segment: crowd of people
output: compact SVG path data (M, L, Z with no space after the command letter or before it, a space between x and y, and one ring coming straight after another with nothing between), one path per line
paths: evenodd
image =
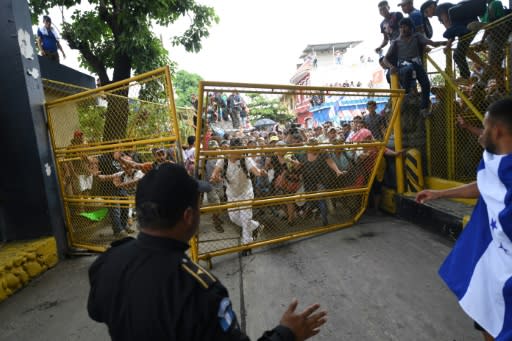
M384 41L375 49L377 53L382 54L384 48L390 43L388 51L380 60L381 66L389 71L387 77L389 83L389 72L398 74L401 86L407 93L416 92L416 84L419 83L421 90L421 113L424 117L431 115L430 88L430 81L426 74L423 61L423 55L426 51L426 45L437 47L445 44L449 49L457 37L458 41L453 56L454 61L457 66L459 77L453 79L457 84L464 87L476 85L477 89L487 90L492 87L494 94L502 97L505 93L505 78L503 70L504 46L512 30L511 25L506 22L487 29L478 47L471 47L471 43L479 30L487 24L494 22L505 16L508 12L500 1L492 0L487 1L487 6L481 1L464 1L457 4L447 3L439 4L435 1L429 0L423 3L419 11L414 7L413 0L402 0L399 4L403 13L397 12L391 12L388 1L382 1L378 4L379 12L384 18L380 26ZM442 36L448 41L436 42L429 39L434 35L429 19L436 16L446 29ZM487 51L487 56L483 59L475 50ZM472 73L470 68L479 69L481 73ZM467 56L472 62L468 64Z
M352 123L347 123L337 128L330 121L312 128L305 128L295 123L288 123L283 130L277 126L271 131L247 131L239 130L231 134L217 135L208 135L205 142L209 150L256 149L253 153L233 153L219 157L212 157L207 160L203 173L198 176L210 181L214 189L208 197L208 204L248 200L260 197L290 195L300 192L313 192L363 186L367 183L376 160L377 149L356 148L349 150L338 148L310 148L310 146L335 146L350 143L364 143L383 139L388 123L384 117L376 112L377 104L370 100L367 105L368 114L361 116L356 116ZM284 205L269 212L286 220L289 225L295 225L302 217L318 216L324 225L328 224L328 207L333 203L325 200L318 200L303 206L291 203ZM228 210L230 220L242 229L242 244L250 243L264 227L256 219L250 207L239 210ZM380 174L373 188L377 208L381 188L382 174ZM266 152L265 148L295 147L306 146L306 148L293 151L280 151ZM223 222L217 214L212 217L216 231L223 232ZM395 156L404 151L385 150L387 155Z
M201 142L204 149L262 148L261 153L247 154L231 154L210 159L196 167L195 136L189 136L180 151L175 147L153 147L150 155L139 151L120 150L96 156L84 156L80 159L63 163L67 195L118 197L132 196L138 183L148 171L166 163L183 163L189 175L204 177L210 181L214 190L207 194L206 202L214 204L252 199L256 197L275 196L295 193L299 191L312 192L354 186L362 186L370 175L376 155L375 150L355 149L349 151L338 148L327 150L306 149L296 152L265 152L265 148L274 148L290 146L334 146L346 143L360 143L383 139L388 123L384 116L376 112L377 103L371 100L367 104L367 114L355 117L353 122L337 127L330 121L312 128L306 128L296 123L288 123L283 126L277 125L271 130L249 130L239 129L221 136L210 131ZM300 216L309 216L312 211L320 217L324 225L328 224L327 204L324 199L300 208L292 203L272 213L282 217L291 225L296 224ZM230 221L241 228L243 244L250 243L264 227L255 218L251 209L228 210ZM135 232L130 226L132 211L122 205L113 205L109 210L113 233L116 237ZM70 147L81 146L86 143L83 132L76 130ZM220 215L214 214L211 219L217 232L223 232L223 222ZM380 192L376 184L376 195ZM196 174L196 168L202 173Z
M248 126L249 118L249 109L244 98L240 95L239 91L235 90L229 95L222 92L215 92L207 94L207 100L205 105L206 119L208 124L214 124L221 121L231 122L233 130L234 129L244 128ZM198 106L198 100L196 95L192 93L190 102L197 112ZM193 123L196 124L196 118Z

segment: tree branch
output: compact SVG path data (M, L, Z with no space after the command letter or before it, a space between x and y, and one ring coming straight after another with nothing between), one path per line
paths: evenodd
M72 48L79 50L83 57L87 62L96 72L96 73L100 79L101 85L105 85L111 82L108 76L106 67L104 62L97 56L93 53L87 43L75 43Z
M112 28L113 23L113 19L111 14L109 13L104 0L100 0L98 12L99 14L99 18L105 22Z

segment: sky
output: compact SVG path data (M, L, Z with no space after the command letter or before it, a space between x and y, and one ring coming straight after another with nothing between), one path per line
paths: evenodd
M178 62L178 68L200 75L204 80L253 83L287 84L293 75L302 52L308 45L315 44L363 40L368 49L364 54L377 56L373 51L382 41L379 25L382 20L377 7L378 0L360 0L356 1L328 0L301 1L291 0L196 0L197 2L214 7L220 21L209 30L210 36L203 41L203 49L198 53L187 53L183 48L171 46L171 37L184 31L190 19L184 18L174 25L166 28L157 27L154 31L157 36L161 36L165 46L169 51L170 59ZM78 52L70 49L63 40L64 49L68 58L62 59L60 63L78 69ZM54 25L59 28L62 21L60 10L50 11ZM435 18L431 21L434 27L434 38L440 39L442 32ZM400 11L399 0L390 0L391 11ZM69 20L72 11L68 11L63 14ZM415 7L419 8L422 2L415 1Z

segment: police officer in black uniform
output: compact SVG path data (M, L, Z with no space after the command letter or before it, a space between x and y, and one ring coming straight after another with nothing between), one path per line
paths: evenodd
M139 182L136 195L136 206L140 232L137 239L127 238L117 242L105 253L99 256L89 270L90 288L88 310L90 317L96 321L106 323L112 340L138 340L195 341L250 340L240 329L226 289L213 275L187 257L188 241L197 231L200 219L199 205L201 193L211 189L209 183L193 180L183 167L175 164L164 164L145 175ZM283 315L279 325L273 329L264 333L259 340L279 341L304 340L318 333L319 329L326 321L326 312L319 312L317 303L296 314L297 301L294 300Z

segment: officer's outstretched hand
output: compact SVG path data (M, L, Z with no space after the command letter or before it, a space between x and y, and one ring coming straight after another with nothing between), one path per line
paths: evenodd
M280 323L282 325L289 328L295 336L295 341L303 341L319 333L320 328L327 320L327 311L314 312L319 309L320 305L316 304L310 306L301 313L296 313L295 311L298 305L297 299L294 299L285 312L282 317Z

